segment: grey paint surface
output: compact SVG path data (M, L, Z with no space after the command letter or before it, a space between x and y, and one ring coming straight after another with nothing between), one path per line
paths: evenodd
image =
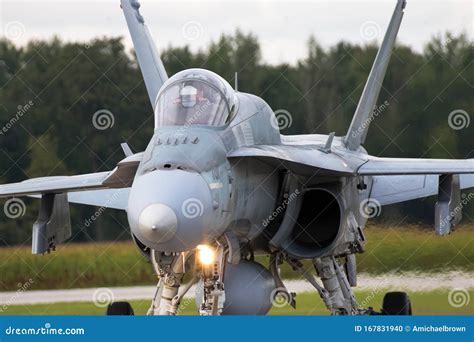
M405 1L399 0L346 137L320 135L282 136L275 122L275 114L267 103L257 96L234 91L226 81L210 71L199 69L184 70L168 79L139 12L137 0L121 1L155 116L155 132L144 152L126 156L113 171L67 177L38 178L19 183L0 186L0 197L68 193L70 202L101 206L126 210L131 231L142 251L152 249L167 255L195 250L197 245L207 243L214 244L226 234L234 235L244 255L278 253L297 259L326 259L318 264L329 267L325 286L333 286L341 273L333 256L346 257L363 251L365 243L363 230L370 214L365 206L372 201L377 205L385 205L437 194L440 188L440 179L454 179L449 188L450 195L440 194L437 206L436 229L446 235L455 223L449 216L454 205L460 202L460 188L466 189L474 186L474 160L411 159L407 158L380 158L369 155L361 145L368 131L373 107L377 99L402 17ZM238 284L248 277L253 271L248 269L232 281ZM235 289L238 302L245 300L242 293ZM448 227L438 229L447 221Z

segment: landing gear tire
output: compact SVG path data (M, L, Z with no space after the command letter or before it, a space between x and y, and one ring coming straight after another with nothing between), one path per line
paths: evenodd
M110 304L109 304L107 308L106 315L120 315L125 316L130 315L134 315L134 311L130 303L128 302L115 302Z
M383 301L382 310L382 315L412 315L412 311L411 302L409 297L407 293L403 292L389 292L385 294Z

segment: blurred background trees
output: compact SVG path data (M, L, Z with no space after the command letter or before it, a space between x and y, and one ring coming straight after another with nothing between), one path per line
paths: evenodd
M124 157L119 143L127 141L135 152L143 151L153 131L152 111L133 52L126 51L121 38L101 38L85 43L67 43L57 39L30 42L27 46L19 47L0 37L0 127L4 128L0 133L0 183L20 181L30 177L74 174L110 170ZM223 35L203 50L192 53L188 47L169 47L162 51L162 58L169 75L184 69L196 67L209 69L221 75L233 85L236 71L238 76L239 91L252 93L265 99L274 110L285 109L292 115L292 125L281 134L328 133L334 131L339 135L345 135L377 50L375 45L360 46L345 42L324 49L313 36L308 41L308 53L295 64L271 65L262 60L259 42L255 35L237 30L234 35ZM371 154L392 157L455 158L474 158L473 123L464 129L454 130L448 124L448 114L460 108L473 116L474 51L472 42L465 35L455 36L448 34L431 39L421 54L406 46L396 46L378 102L385 105L372 124L365 147ZM84 222L97 208L71 205L75 241L83 241L128 238L126 216L122 212L108 210L86 229ZM0 245L23 243L31 236L30 227L36 217L37 200L29 199L26 214L15 221L0 214ZM379 220L396 223L410 214L408 222L432 224L434 198L385 207ZM92 121L93 113L103 109L113 112L114 125L104 130L95 129ZM473 222L474 208L472 202L465 212L466 221ZM26 110L25 104L34 103Z

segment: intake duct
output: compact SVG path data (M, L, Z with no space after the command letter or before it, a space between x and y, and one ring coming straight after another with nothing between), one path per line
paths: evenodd
M298 196L294 197L292 201L287 204L286 208L285 215L277 232L270 241L271 248L282 249L291 256L297 258L315 258L320 257L328 253L333 247L341 232L343 212L341 202L337 195L338 185L325 185L320 187L300 191ZM290 188L298 186L296 183L289 186ZM290 192L299 191L294 188Z
M308 191L304 194L301 208L294 227L291 232L291 239L294 244L312 249L321 249L330 245L337 237L341 222L341 211L337 198L325 189L316 189Z

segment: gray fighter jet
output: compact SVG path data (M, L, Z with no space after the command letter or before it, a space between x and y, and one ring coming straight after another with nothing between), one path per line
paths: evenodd
M39 217L33 226L32 253L37 254L48 252L71 236L69 202L126 210L134 243L154 267L160 280L148 314L173 315L179 312L179 305L185 293L195 284L197 309L201 315L237 314L266 314L275 301L283 300L295 307L295 294L289 293L279 275L280 264L287 263L312 284L332 314L375 314L372 309L359 306L351 289L357 284L355 254L364 251L366 222L381 206L434 195L439 196L435 208L435 231L441 235L449 234L461 218L462 208L467 199L461 196L461 189L474 187L474 159L460 160L381 158L369 155L363 147L405 8L405 0L398 1L346 136L316 134L290 136L280 135L276 115L267 103L259 97L234 90L224 79L212 72L200 69L183 70L169 78L152 41L136 0L120 0L154 112L155 131L145 152L133 153L125 142L122 146L126 157L112 171L73 176L38 178L0 186L0 197L32 196L41 198ZM385 296L382 314L411 314L411 305L405 292L392 292ZM133 310L128 303L120 302L109 305L108 314L132 314ZM269 263L265 267L253 259L257 255L269 255ZM183 280L186 272L190 275L187 284Z

